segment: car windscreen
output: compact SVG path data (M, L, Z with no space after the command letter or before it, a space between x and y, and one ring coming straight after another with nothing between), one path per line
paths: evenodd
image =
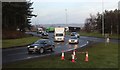
M63 36L63 34L56 34L56 36Z
M71 34L71 36L75 36L75 34Z
M71 39L77 39L77 37L71 37Z

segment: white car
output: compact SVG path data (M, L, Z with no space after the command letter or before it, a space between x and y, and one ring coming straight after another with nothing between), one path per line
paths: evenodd
M69 39L69 43L77 43L78 45L79 41L79 38L75 37L77 36L73 36Z

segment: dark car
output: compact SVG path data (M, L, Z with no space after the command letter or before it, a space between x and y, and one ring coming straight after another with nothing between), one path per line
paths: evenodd
M40 40L39 40L32 44L28 46L28 53L36 52L40 53L44 53L45 51L49 50L53 51L54 47L54 43L51 41L47 39L42 39Z
M47 32L43 32L42 34L42 38L49 38L48 35L48 33Z
M77 36L75 37L79 38L79 34L77 32L73 32L72 31L71 36Z

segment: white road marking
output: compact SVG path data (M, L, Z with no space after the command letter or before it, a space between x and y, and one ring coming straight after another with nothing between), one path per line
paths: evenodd
M81 47L82 47L86 46L89 42L87 40L87 43L82 45Z
M68 43L64 44L67 45L68 45Z

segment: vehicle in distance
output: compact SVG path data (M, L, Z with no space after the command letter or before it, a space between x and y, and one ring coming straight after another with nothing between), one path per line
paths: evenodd
M64 33L65 29L64 27L57 27L55 28L54 37L54 41L64 41L65 31Z
M40 34L44 31L42 27L38 27L40 28L37 28L37 33Z
M73 32L69 35L73 36L77 36L75 37L79 38L79 34L77 32Z
M46 30L46 32L54 32L55 28L53 27L47 27Z
M69 38L69 43L77 43L78 44L79 43L79 39L75 36L71 36L70 40Z
M54 49L54 43L51 41L47 39L43 39L36 41L36 42L31 45L30 45L27 47L28 51L28 53L36 52L41 53L43 53L48 50L51 50L51 53Z
M47 32L43 32L42 34L42 38L49 38L48 35L48 33Z

